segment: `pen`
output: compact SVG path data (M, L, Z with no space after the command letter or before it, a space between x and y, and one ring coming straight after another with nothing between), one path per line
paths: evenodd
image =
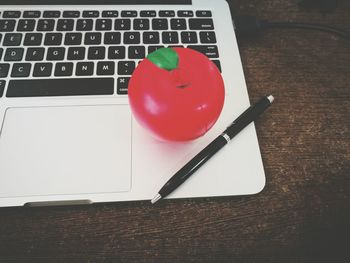
M235 136L249 124L257 119L272 103L275 98L271 95L264 97L258 101L255 105L251 106L245 111L234 121L228 126L224 132L215 139L194 157L168 180L165 185L161 188L157 194L151 201L152 204L157 203L156 202L170 194L186 180L207 161L214 155L222 148L232 140L234 136Z

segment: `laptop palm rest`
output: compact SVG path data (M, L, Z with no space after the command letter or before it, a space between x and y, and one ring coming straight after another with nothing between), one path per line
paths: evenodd
M0 197L8 197L46 195L63 195L95 193L110 193L130 191L131 187L131 150L132 130L131 114L128 105L96 105L92 106L39 107L17 108L11 108L7 109L0 135Z

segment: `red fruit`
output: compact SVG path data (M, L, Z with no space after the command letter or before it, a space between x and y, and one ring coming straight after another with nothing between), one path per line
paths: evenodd
M220 114L223 107L225 94L223 79L216 65L212 62L204 55L191 49L183 48L164 48L152 53L137 66L129 82L128 90L130 105L133 113L136 119L141 125L149 130L157 137L163 140L176 141L184 141L194 139L203 135L214 125Z

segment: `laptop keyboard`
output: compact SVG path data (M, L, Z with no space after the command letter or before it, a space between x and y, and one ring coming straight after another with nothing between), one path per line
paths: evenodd
M92 10L80 11L37 11L3 11L0 15L0 97L84 96L89 95L126 95L128 82L137 64L150 53L162 47L188 47L203 53L207 56L221 69L218 50L211 11L207 10L196 11L152 10L136 11L130 10L118 11L114 10L96 11Z

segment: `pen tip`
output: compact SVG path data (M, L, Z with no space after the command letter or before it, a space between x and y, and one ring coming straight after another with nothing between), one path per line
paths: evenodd
M274 97L271 95L270 95L267 97L271 104L274 100Z
M152 204L154 204L162 198L160 194L157 194L151 201Z

